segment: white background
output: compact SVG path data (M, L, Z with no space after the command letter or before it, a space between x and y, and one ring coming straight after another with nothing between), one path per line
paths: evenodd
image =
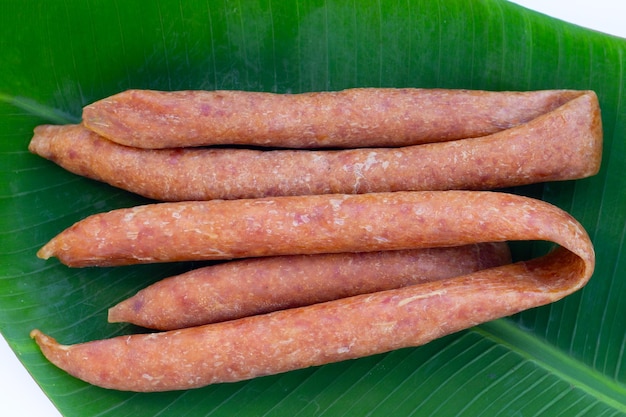
M5 417L60 417L59 413L35 383L10 349L4 339L0 337L0 414ZM586 27L626 38L626 1L616 0L595 0L591 1L575 0L516 0L513 2L534 10Z

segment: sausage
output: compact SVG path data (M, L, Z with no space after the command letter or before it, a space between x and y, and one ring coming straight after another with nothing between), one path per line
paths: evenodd
M129 90L87 105L83 110L83 123L91 130L113 141L130 146L150 149L222 144L231 144L297 148L399 146L483 136L527 122L581 95L593 93L569 90L553 90L529 92L498 92L434 89L355 88L336 92L319 92L295 94L281 94L239 91L182 91L168 92L144 90Z
M159 281L109 309L109 322L129 322L143 327L162 330L170 330L229 320L289 308L298 307L355 295L390 289L462 275L478 270L510 263L510 253L506 243L482 243L471 245L447 248L378 252L282 256L234 261L196 269L189 272Z
M357 296L218 323L159 333L124 336L63 346L37 329L30 333L51 362L75 377L105 388L134 391L159 391L188 389L216 383L232 382L381 353L396 349L420 345L447 334L526 309L555 301L581 288L592 275L595 262L593 247L583 227L567 214L546 203L520 197L476 192L480 199L472 199L470 195L457 195L465 201L466 216L426 218L419 214L420 204L404 222L416 241L422 241L410 224L419 223L430 238L432 229L447 237L434 239L436 244L491 239L548 239L558 244L556 249L543 257L478 271L468 275ZM480 203L490 200L486 207Z
M476 238L464 231L478 222L482 227L481 241L498 242L512 238L506 229L524 215L542 223L547 213L553 213L555 209L546 207L537 212L536 207L548 203L532 202L521 196L491 191L424 191L415 192L376 193L353 195L325 195L282 197L242 200L217 200L150 204L96 214L79 221L56 236L36 253L43 260L55 256L67 266L111 266L144 263L229 259L267 256L395 250L455 246L476 243ZM555 227L546 227L541 233L554 232Z
M103 138L80 125L56 126L38 126L29 146L30 151L52 160L69 171L157 200L170 201L252 198L287 195L464 189L494 189L547 181L570 180L594 175L600 167L602 148L602 129L597 97L592 94L584 94L527 123L483 137L438 143L391 148L377 148L338 150L278 150L266 151L247 149L195 148L155 150L134 148L116 144Z

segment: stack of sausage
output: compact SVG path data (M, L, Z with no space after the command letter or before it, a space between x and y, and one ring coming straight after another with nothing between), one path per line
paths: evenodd
M569 214L545 202L494 190L537 182L574 180L598 173L603 139L597 95L590 91L556 90L525 92L365 88L334 92L279 94L232 91L126 91L84 107L82 124L37 127L29 149L70 171L159 201L152 204L100 213L81 220L52 239L37 254L45 260L53 256L72 267L200 260L225 261L157 282L109 310L109 321L132 323L159 331L65 346L35 329L31 333L48 359L72 375L104 388L135 391L177 390L242 380L419 345L474 325L559 300L584 286L593 273L595 259L592 243L582 226ZM544 240L556 243L554 250L539 258L511 263L507 240Z

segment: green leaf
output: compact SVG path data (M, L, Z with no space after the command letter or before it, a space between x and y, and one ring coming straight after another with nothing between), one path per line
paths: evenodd
M626 289L626 198L622 156L626 153L625 40L578 28L499 0L320 1L162 1L144 2L86 0L1 2L0 7L0 311L0 330L25 366L65 416L246 415L438 415L453 416L532 415L603 416L626 415L626 305L620 301ZM79 121L82 105L129 88L178 89L234 89L282 92L333 90L359 86L432 87L502 90L591 89L598 93L603 113L605 144L601 173L591 179L519 188L514 191L545 199L571 212L588 230L597 250L598 264L592 281L581 291L557 303L455 334L421 347L232 384L217 385L191 391L153 394L135 394L95 388L71 377L47 363L27 334L35 326L68 344L138 331L130 326L106 323L107 308L152 282L194 265L150 265L114 268L69 269L55 261L39 261L34 252L50 238L79 219L97 212L144 203L140 197L71 174L26 150L35 125ZM519 257L540 253L543 247L530 243L514 249Z

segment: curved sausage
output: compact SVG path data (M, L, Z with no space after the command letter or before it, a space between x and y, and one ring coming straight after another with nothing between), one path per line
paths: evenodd
M109 322L129 322L143 327L162 330L170 330L229 320L283 309L303 306L359 294L369 293L453 277L511 262L510 253L506 243L480 243L458 247L358 253L281 256L234 261L197 269L156 282L109 309Z
M527 122L587 92L567 90L554 90L527 92L498 92L434 89L355 88L336 92L319 92L296 94L280 94L239 91L183 91L167 92L144 90L129 90L90 104L83 109L83 121L88 128L110 140L130 146L150 149L222 144L235 144L294 148L399 146L483 136Z
M572 219L549 204L506 193L483 191L424 191L347 195L321 195L238 200L218 200L151 204L96 214L81 220L56 236L39 250L37 255L46 260L54 255L67 266L111 266L144 263L227 259L283 255L379 251L454 246L476 243L476 237L465 231L479 224L481 228L480 241L493 242L515 239L511 234L519 229L512 224L520 223L520 216L544 224L550 216L563 217L557 226ZM556 238L551 234L560 233L555 225L545 225L534 238L549 240ZM525 233L519 233L519 239L529 239Z
M458 277L363 295L219 323L160 333L133 335L66 346L36 330L30 332L48 359L69 373L92 384L111 389L137 391L157 391L189 389L215 383L236 381L380 353L401 348L420 345L447 334L526 309L555 301L581 288L593 274L595 259L592 244L581 225L561 210L540 201L500 194L476 193L480 199L472 199L470 195L458 195L465 203L465 216L446 217L424 216L418 211L424 206L415 205L404 221L415 242L421 242L420 233L409 225L418 222L429 238L433 237L427 230L436 229L441 238L435 238L435 244L500 239L549 239L561 246L544 257L484 270ZM382 231L376 226L376 237Z
M195 148L157 150L133 148L116 144L103 138L80 125L37 127L29 148L32 152L49 159L70 171L156 200L171 201L249 198L286 195L463 189L495 189L539 182L578 179L596 174L600 166L602 149L602 129L597 97L591 94L582 94L559 107L524 124L483 137L446 142L393 148L376 148L341 150L282 150L264 151L247 149Z

